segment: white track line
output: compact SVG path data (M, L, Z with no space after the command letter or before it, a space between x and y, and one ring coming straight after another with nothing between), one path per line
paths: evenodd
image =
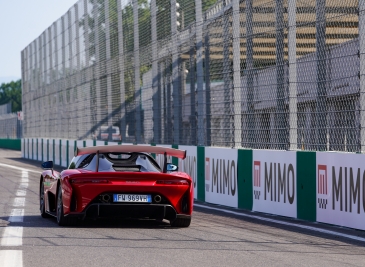
M27 183L20 183L19 185L19 189L27 189L29 184Z
M15 246L22 246L23 227L8 226L4 228L4 231L1 240L0 244L2 247ZM0 267L23 267L23 255L21 250L0 250ZM21 183L16 193L16 197L14 200L13 206L24 206L25 202L26 188L27 190L29 180L28 175L28 170L5 164L0 164L0 166L14 168L12 169L22 170ZM12 209L11 213L9 217L9 222L17 222L15 223L23 222L24 216L24 209Z
M28 171L23 170L22 172L22 176L21 183L28 183L29 182Z
M17 197L14 199L14 203L13 206L18 207L23 207L25 204L25 198L23 197Z
M18 191L17 189L16 196L19 197L25 197L26 195L26 190L20 189Z
M34 173L41 174L41 172L28 169L22 168L15 166L6 164L0 163L0 166L6 167L22 171L26 172L30 172Z
M314 227L291 223L277 220L258 216L256 215L251 215L223 209L212 207L207 206L198 204L194 204L194 206L207 209L214 210L222 212L239 216L244 217L251 218L259 220L278 224L288 226L294 227L307 230L318 232L330 235L343 237L346 238L354 240L359 241L365 242L365 238L360 237L341 233L329 230L322 229Z
M23 227L22 227L9 226L5 228L2 238L1 242L1 246L22 246L22 239L23 231Z
M18 250L0 250L0 266L3 267L21 267L23 266L22 251Z
M24 209L12 209L9 219L9 222L23 222L24 213Z

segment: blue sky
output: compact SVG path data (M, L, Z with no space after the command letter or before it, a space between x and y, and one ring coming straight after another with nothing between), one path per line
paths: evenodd
M0 37L0 83L16 79L21 78L21 51L36 38L55 21L66 13L71 6L75 4L78 0L0 0Z

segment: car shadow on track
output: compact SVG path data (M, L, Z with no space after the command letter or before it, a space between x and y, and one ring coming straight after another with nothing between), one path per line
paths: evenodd
M143 229L156 228L160 229L167 228L172 229L169 222L165 220L161 221L145 219L118 219L120 218L112 219L99 219L95 220L91 219L87 219L82 221L78 221L76 224L68 226L59 226L57 223L56 218L43 218L39 215L31 215L23 217L23 222L10 222L8 217L0 217L0 227L19 226L27 227L32 228L69 228L67 227L76 228L139 228Z
M238 209L224 207L224 209L248 215L249 216L240 216L215 210L211 210L199 207L194 207L195 216L199 213L197 217L202 217L208 223L213 223L222 224L229 228L242 228L242 230L250 229L253 231L266 233L273 236L277 235L281 237L286 233L280 231L287 231L293 233L297 233L313 237L322 238L325 242L329 240L343 242L343 243L365 247L365 242L344 237L346 235L357 237L361 239L365 239L365 231L321 223L311 222L298 219L249 211L247 210L236 210ZM209 207L218 207L223 208L218 205L210 204L203 204ZM285 223L283 224L277 223L271 221L267 221L264 219L271 219ZM318 229L318 231L315 231L305 228L306 226ZM325 231L339 233L339 235L325 233ZM264 220L258 219L253 216L262 217ZM199 200L195 202L202 204ZM284 224L289 222L290 225Z

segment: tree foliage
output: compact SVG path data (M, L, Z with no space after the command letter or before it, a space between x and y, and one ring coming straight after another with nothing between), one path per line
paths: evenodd
M10 102L11 102L12 106L12 112L22 111L22 97L21 80L19 79L20 80L9 82L11 83L2 83L0 86L0 105L6 104Z

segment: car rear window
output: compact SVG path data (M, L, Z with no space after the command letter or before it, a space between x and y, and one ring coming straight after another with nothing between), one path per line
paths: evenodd
M143 153L108 153L104 154L99 154L99 158L98 171L103 172L128 171L129 172L161 172L161 168L153 158L147 154ZM96 154L87 154L75 157L74 157L68 169L80 168L92 171L96 171L97 159Z

